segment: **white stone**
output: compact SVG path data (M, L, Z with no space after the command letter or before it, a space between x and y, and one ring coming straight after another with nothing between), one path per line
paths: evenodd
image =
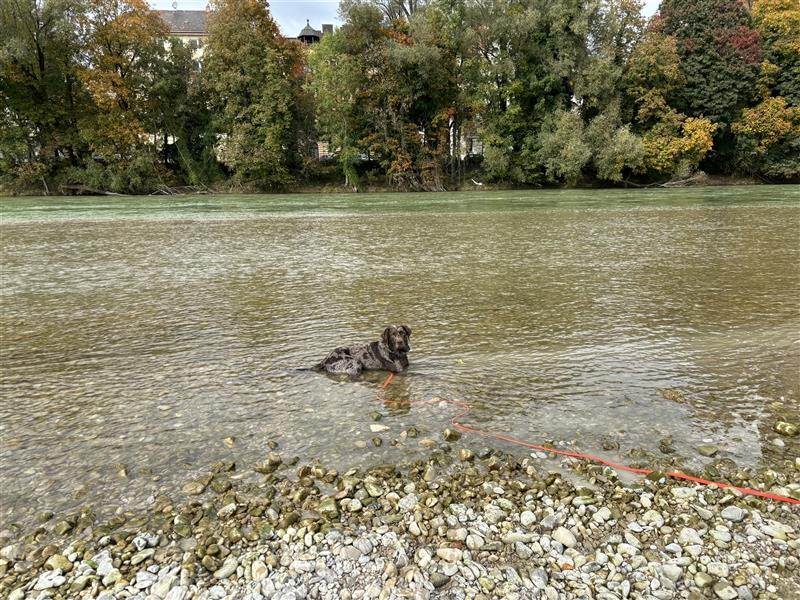
M724 578L728 577L729 573L729 569L727 564L720 562L710 562L707 566L707 572L719 578Z
M436 553L438 557L448 562L461 562L463 555L463 551L459 549L455 548L446 548L439 548Z
M611 519L612 514L609 508L604 506L599 509L592 517L592 520L598 523L603 523Z
M695 497L697 493L696 489L692 488L684 487L676 487L671 489L672 495L677 499L687 499Z
M266 564L261 560L255 560L251 566L251 576L253 581L260 582L267 576L268 572L268 568Z
M679 566L671 564L663 564L661 569L665 577L666 577L672 582L676 583L682 578L683 574L683 570Z
M681 531L678 538L678 543L682 545L682 546L698 544L702 544L702 540L698 533L695 529L688 527L684 527Z
M729 521L735 522L739 522L743 520L747 514L747 511L736 506L728 506L720 512L721 517Z
M52 571L47 571L41 574L33 588L35 591L39 591L59 587L65 583L66 579L62 574L60 568Z
M168 592L177 581L177 577L175 575L167 574L160 577L151 589L151 593L161 598L165 598Z
M466 539L466 543L467 547L471 550L477 550L481 548L484 544L484 539L480 535L474 534L469 534Z
M520 520L521 524L525 527L529 527L536 522L536 518L533 512L525 510L527 511L522 512L520 516Z
M398 508L403 512L407 512L413 510L418 504L418 497L412 493L407 495L400 499L398 503Z
M568 548L574 548L577 544L577 540L574 535L574 534L564 527L560 526L553 532L552 537L553 539Z
M186 596L188 591L186 587L182 586L178 586L171 589L167 594L163 600L183 600Z
M214 572L214 577L217 579L225 579L231 576L235 572L238 565L238 559L234 556L229 556L224 562L222 566L218 570Z

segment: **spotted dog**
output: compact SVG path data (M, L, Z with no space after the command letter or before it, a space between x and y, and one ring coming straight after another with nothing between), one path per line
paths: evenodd
M407 369L409 365L407 354L410 350L409 339L411 335L411 328L405 325L387 327L383 332L381 340L366 344L357 344L339 347L329 353L327 357L312 368L316 370L337 374L347 374L355 380L364 370L382 370L398 373Z

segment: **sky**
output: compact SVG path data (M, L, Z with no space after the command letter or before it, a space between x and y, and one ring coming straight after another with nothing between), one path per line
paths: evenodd
M307 18L315 29L321 29L321 23L328 23L339 24L338 10L339 0L269 0L271 11L283 34L289 37L295 37L306 24ZM176 2L178 10L203 10L207 4L207 0L150 0L150 4L157 9L171 9ZM648 16L652 15L658 7L660 0L645 0L644 14Z

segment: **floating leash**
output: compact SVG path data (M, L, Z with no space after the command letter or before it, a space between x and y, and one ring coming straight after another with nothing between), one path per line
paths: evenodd
M455 400L436 399L419 401L403 401L404 403L422 405L444 403L453 405L463 409L460 413L451 418L451 425L461 431L527 448L601 464L618 471L623 471L646 476L656 471L648 469L642 469L616 463L595 455L553 448L531 443L512 436L495 433L460 423L459 419L468 414L472 409L471 405ZM800 505L800 500L764 491L708 480L678 472L668 472L663 474L676 479L684 480L703 485L734 490L743 494L761 497L772 500L796 505ZM380 386L379 393L385 391L395 376L391 372Z

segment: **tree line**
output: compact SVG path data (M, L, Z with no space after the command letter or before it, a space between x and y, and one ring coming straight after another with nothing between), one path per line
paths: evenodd
M454 190L468 180L512 186L573 185L580 183L640 185L685 179L697 172L754 177L771 182L800 181L800 4L795 0L663 0L655 17L645 21L638 0L342 0L342 26L309 48L281 36L265 0L212 0L202 61L194 60L193 49L169 37L167 26L144 0L4 0L0 5L0 186L7 191L47 191L72 187L143 194L183 186L248 190L287 190L312 182L362 189L373 186L407 190ZM317 142L328 143L330 160L316 159Z

